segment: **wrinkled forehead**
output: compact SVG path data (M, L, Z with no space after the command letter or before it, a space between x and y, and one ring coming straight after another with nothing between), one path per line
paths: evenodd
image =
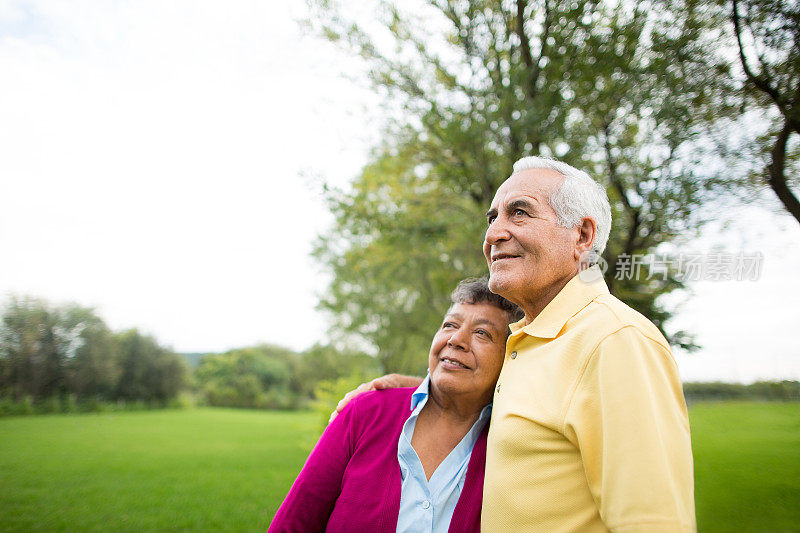
M565 177L553 169L536 168L523 170L513 174L498 188L491 205L495 208L502 204L506 204L515 199L521 197L531 198L540 203L547 203L552 194L556 192Z

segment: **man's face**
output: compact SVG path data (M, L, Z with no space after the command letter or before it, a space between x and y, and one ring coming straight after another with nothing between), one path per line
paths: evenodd
M442 325L434 336L429 355L429 366L431 377L431 387L441 394L450 396L459 395L478 398L488 403L491 399L503 362L508 331L508 314L494 305L486 303L468 304L470 303L454 304L444 318Z
M558 225L557 217L548 200L558 189L564 177L551 169L528 169L515 174L505 181L497 191L487 215L488 226L483 247L490 272L489 288L494 292L520 305L526 312L535 307L538 300L554 296L553 289L558 290L578 272L578 254L575 247L581 232L576 228L565 228Z

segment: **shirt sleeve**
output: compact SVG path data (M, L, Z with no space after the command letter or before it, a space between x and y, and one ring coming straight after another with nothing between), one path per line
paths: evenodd
M565 434L578 446L591 492L599 508L602 520L613 532L667 532L695 530L693 467L687 410L676 365L669 350L634 327L628 325L602 340L589 359L566 414Z
M355 401L351 403L327 426L268 528L269 533L317 533L325 530L327 523L341 490L343 475L354 450L353 427L355 420Z

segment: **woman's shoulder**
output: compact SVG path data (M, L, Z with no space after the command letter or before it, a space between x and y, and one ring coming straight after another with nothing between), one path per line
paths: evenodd
M393 388L371 391L360 395L352 400L360 406L377 408L378 407L393 407L407 399L410 403L411 396L416 389L412 387L405 387L401 388Z
M351 401L351 405L354 413L358 413L358 418L369 419L376 419L394 413L399 414L405 412L410 412L410 401L415 388L393 388L389 389L377 390L361 394Z

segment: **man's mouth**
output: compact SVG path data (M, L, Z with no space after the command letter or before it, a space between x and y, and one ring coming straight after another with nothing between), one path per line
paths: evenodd
M444 357L439 360L447 367L450 367L464 369L469 369L469 367L459 361L446 357Z
M496 253L491 255L491 262L493 263L497 261L516 258L520 256L506 253Z

